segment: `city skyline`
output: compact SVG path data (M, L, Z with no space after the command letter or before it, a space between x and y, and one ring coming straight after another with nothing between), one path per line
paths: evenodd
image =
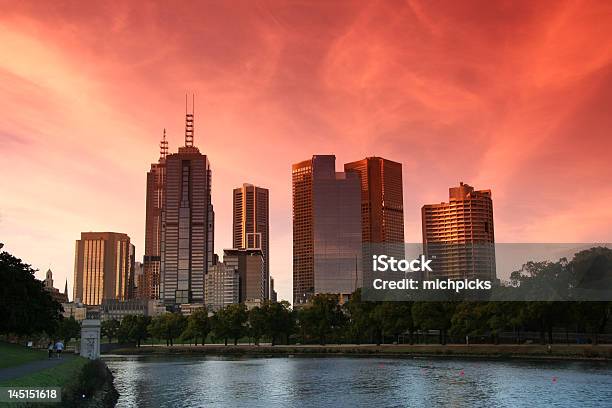
M267 5L250 5L237 10L225 5L189 12L200 5L175 5L172 13L153 4L106 9L103 5L83 5L78 11L68 6L21 2L0 16L0 52L13 57L0 62L0 88L5 96L0 102L0 141L4 154L1 162L0 235L6 249L37 267L39 280L50 266L59 282L67 278L71 294L75 241L82 231L115 231L127 233L136 247L136 259L142 259L144 248L145 173L157 156L162 128L167 127L170 151L183 144L183 92L196 91L196 143L210 158L214 173L213 202L216 212L216 250L231 247L232 188L247 182L270 189L270 271L280 298L291 300L291 165L312 154L335 154L340 164L375 154L403 164L405 239L410 242L421 242L420 208L424 204L444 201L447 188L461 181L494 191L496 242L611 242L612 216L604 204L612 198L612 170L606 154L612 147L608 134L612 125L605 109L610 103L612 49L605 41L611 30L605 4L556 2L545 5L507 9L498 4L430 8L424 3L361 5L325 4L297 10ZM307 27L317 21L317 37ZM228 140L245 149L228 149ZM237 23L219 25L230 18Z

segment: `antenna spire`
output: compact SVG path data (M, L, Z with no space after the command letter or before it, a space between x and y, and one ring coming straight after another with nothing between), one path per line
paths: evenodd
M168 143L166 139L166 130L164 127L163 132L163 137L161 141L160 142L160 160L165 159L168 153Z
M195 95L192 95L192 106L191 113L189 113L188 108L188 98L186 93L185 108L186 108L185 131L185 147L193 147L194 127L194 113Z

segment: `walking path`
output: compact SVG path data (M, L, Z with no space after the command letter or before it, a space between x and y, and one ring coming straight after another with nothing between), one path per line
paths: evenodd
M31 374L42 370L60 365L74 358L74 355L68 354L64 354L61 359L55 358L33 361L21 365L0 369L0 383L9 380L17 378Z

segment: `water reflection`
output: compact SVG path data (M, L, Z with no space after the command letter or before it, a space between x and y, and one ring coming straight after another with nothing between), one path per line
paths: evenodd
M216 357L109 357L104 358L115 377L115 384L121 395L118 407L176 407L229 406L259 407L348 406L489 406L504 407L527 406L612 406L612 365L607 363L557 362L474 361L434 359L335 358L238 358Z

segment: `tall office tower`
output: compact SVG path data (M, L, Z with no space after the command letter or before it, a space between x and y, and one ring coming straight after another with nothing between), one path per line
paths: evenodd
M311 159L292 165L293 203L293 305L300 306L307 302L313 294L324 293L332 293L341 295L341 302L357 288L361 286L362 280L361 270L362 244L361 211L361 192L359 176L354 173L335 172L335 155L315 155Z
M145 280L143 264L142 262L135 262L134 265L133 279L134 283L133 290L133 294L132 298L145 299L147 298L145 291Z
M217 311L228 305L239 303L239 291L240 293L239 283L240 279L238 270L232 265L228 265L223 262L217 262L209 268L206 278L206 291L205 302L209 311Z
M269 193L268 189L263 188L244 183L243 186L233 190L233 248L240 249L259 249L263 252L264 266L265 291L263 299L269 299Z
M259 249L224 249L223 262L226 266L231 267L238 271L240 280L239 302L251 301L261 301L265 300L267 282L266 278L265 263L263 252Z
M431 277L439 278L462 279L466 278L471 279L477 278L494 280L496 277L492 199L490 190L475 191L473 187L461 182L458 187L449 188L449 202L445 203L426 205L422 207L423 250L428 258L433 259Z
M274 284L274 280L271 276L270 279L270 300L273 302L277 302L277 292L275 291Z
M129 253L130 259L129 264L130 266L128 276L128 294L127 298L132 299L136 297L136 289L135 285L136 279L135 275L136 271L135 260L135 246L132 244L130 244L129 249Z
M130 273L133 269L132 262L133 247L130 243L130 239L128 235L122 233L106 232L82 232L80 240L76 240L75 251L75 261L73 299L79 299L84 305L100 305L104 299L126 300L129 296L129 287Z
M209 161L193 144L193 113L186 113L185 146L179 148L177 153L166 156L166 180L162 217L160 297L164 304L172 306L189 303L204 303L205 275L213 263L214 239L214 213L211 198L211 182L212 174Z
M149 171L147 175L146 198L145 243L143 263L143 285L139 287L138 296L142 298L153 299L159 299L160 295L161 242L162 226L161 217L163 206L165 202L166 162L166 157L168 153L168 143L166 139L166 130L164 129L162 140L160 142L160 156L157 163L152 163Z
M355 172L359 174L361 182L361 203L362 239L363 243L387 243L402 244L404 240L403 191L402 182L402 164L378 157L367 157L367 158L344 165L345 172Z

